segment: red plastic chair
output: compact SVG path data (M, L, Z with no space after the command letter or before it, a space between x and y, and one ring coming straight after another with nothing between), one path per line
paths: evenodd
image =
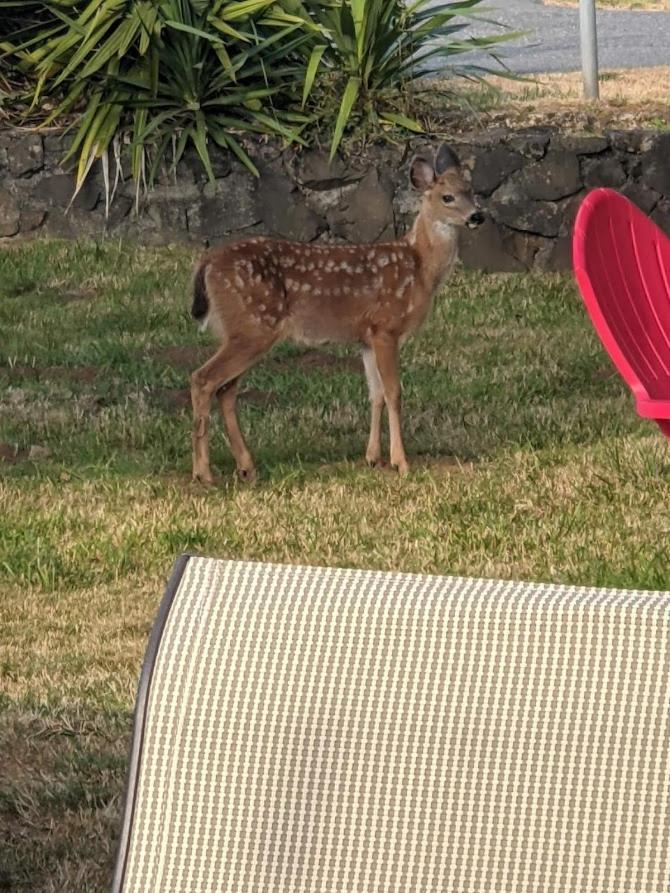
M634 394L639 415L656 421L665 435L670 439L670 239L631 202L613 190L601 188L590 192L578 211L573 236L573 264L578 284L590 316L609 355Z

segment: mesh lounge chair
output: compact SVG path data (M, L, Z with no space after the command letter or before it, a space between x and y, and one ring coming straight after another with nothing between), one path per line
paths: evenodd
M670 593L600 590L480 580L266 565L181 557L176 567L153 629L140 681L129 782L113 891L151 893L197 891L295 891L356 893L422 891L667 893L670 883Z
M610 357L635 396L637 412L643 417L655 420L665 435L670 438L670 239L628 199L611 189L596 189L591 192L580 206L573 235L573 258L576 277L591 319Z

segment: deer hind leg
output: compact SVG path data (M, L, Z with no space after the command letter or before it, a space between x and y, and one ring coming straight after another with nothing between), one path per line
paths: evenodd
M231 339L206 363L191 375L191 397L193 409L193 479L208 484L213 483L209 458L209 413L212 396L220 388L237 379L261 356L270 348L273 339L261 343ZM236 389L233 387L233 397L225 400L225 409L224 420L230 432L229 422L233 421L232 429L236 448L242 443L248 455L237 421L235 410ZM239 467L243 457L241 452L234 455ZM239 440L235 438L235 434L239 434Z
M362 355L368 386L371 410L370 431L365 457L367 462L370 466L378 466L381 461L381 421L384 402L384 390L373 350L365 346Z
M251 483L255 480L256 474L254 463L239 426L236 410L237 396L241 375L221 386L216 393L217 400L227 433L230 448L236 463L237 473L241 480Z
M384 396L388 412L390 437L390 457L391 465L397 468L401 474L406 474L409 470L409 465L406 458L402 440L400 415L401 407L401 393L398 369L398 344L396 340L387 337L375 339L372 344L377 367L384 391Z

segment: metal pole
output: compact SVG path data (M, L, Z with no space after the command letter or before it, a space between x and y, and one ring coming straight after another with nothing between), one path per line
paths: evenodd
M580 35L582 66L584 89L584 97L588 100L595 100L599 98L598 65L595 0L580 0Z

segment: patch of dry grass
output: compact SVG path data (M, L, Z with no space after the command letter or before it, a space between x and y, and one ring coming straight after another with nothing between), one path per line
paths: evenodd
M600 94L602 103L670 103L670 65L650 68L640 68L609 70L605 69L600 72ZM530 84L498 77L490 79L491 83L502 91L509 99L525 100L573 102L582 98L583 94L582 76L581 72L541 74L535 77L536 84Z
M596 0L596 6L607 9L641 11L670 11L670 0ZM547 5L553 5L575 7L579 6L579 0L542 0Z
M473 128L503 127L553 126L573 132L598 132L631 128L670 129L670 66L659 66L654 68L603 70L600 74L600 101L584 102L581 72L540 74L520 80L491 76L483 83L459 91L462 110L443 123L453 130L467 131ZM435 81L435 91L449 88L450 82Z

